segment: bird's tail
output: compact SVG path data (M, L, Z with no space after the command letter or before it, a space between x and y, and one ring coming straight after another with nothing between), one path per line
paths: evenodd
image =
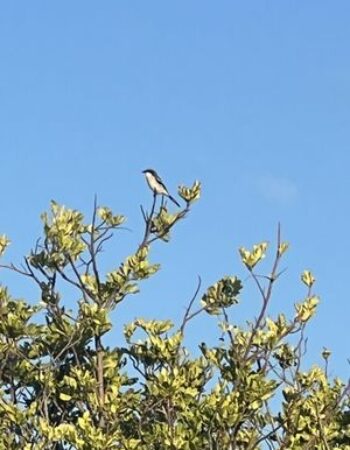
M168 196L171 201L174 202L180 209L181 205L175 200L177 199L173 198L170 194Z

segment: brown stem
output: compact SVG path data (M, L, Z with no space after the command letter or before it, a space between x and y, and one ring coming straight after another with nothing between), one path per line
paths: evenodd
M105 423L103 415L103 412L105 400L104 378L103 359L103 348L101 338L101 336L95 336L95 344L97 355L97 370L98 392L99 406L100 412L99 423L100 427L104 427Z
M190 301L187 308L184 316L182 322L180 329L180 332L183 336L186 325L191 318L196 317L194 316L198 314L205 308L202 308L194 313L191 313L191 310L194 303L200 290L202 281L200 276L198 276L198 281L197 286L195 292Z
M249 352L255 336L263 322L272 293L273 286L277 276L277 271L280 260L282 256L280 252L281 238L281 229L280 224L278 224L277 239L277 244L276 253L271 273L269 277L269 281L266 294L256 274L251 269L251 274L255 282L262 297L263 302L262 307L251 334L244 356L244 361L248 356Z
M155 210L156 202L156 194L154 193L153 197L153 201L150 215L148 217L146 214L141 207L141 210L146 223L146 226L143 240L139 247L140 249L146 246L151 233L152 223Z
M100 292L100 278L97 266L97 262L96 259L97 253L95 250L95 236L96 226L97 204L97 196L95 196L94 203L93 215L92 220L92 228L90 238L90 243L89 248L92 264L92 266L97 285L98 291L98 295Z

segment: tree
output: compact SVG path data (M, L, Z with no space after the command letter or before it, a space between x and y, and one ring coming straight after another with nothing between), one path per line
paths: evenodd
M301 275L306 288L305 300L295 305L295 316L289 320L283 313L274 318L267 316L267 308L280 275L280 263L289 246L278 233L272 269L267 276L260 276L256 270L268 249L265 241L250 249L240 248L241 260L255 284L261 300L261 308L257 317L240 326L229 321L229 309L238 306L242 282L235 276L225 276L202 293L199 306L195 306L202 290L201 280L178 328L169 320L159 321L138 319L124 327L125 342L114 348L105 347L104 336L114 331L109 315L127 297L138 292L138 284L155 274L160 266L149 261L149 250L156 241L168 242L172 230L190 211L193 204L200 196L200 185L197 181L191 188L179 187L179 193L186 205L177 213L170 213L164 201L157 208L155 196L149 213L141 208L145 224L144 234L136 251L111 272L103 274L100 268L101 251L112 235L124 223L125 218L95 203L91 221L86 223L81 213L52 202L50 212L42 215L43 235L21 266L3 263L0 267L12 270L34 282L39 289L41 301L35 305L11 297L6 287L0 287L0 449L40 450L45 449L203 450L242 449L350 449L349 386L338 379L329 379L327 368L330 351L323 351L324 367L313 366L309 371L302 368L302 360L305 350L305 328L317 310L318 298L313 294L314 276L307 270ZM192 319L204 314L210 314L219 326L217 345L199 344L200 356L195 356L185 347L184 337ZM75 312L68 310L61 293L64 283L73 286L81 297ZM9 242L5 235L0 238L0 249L3 256Z

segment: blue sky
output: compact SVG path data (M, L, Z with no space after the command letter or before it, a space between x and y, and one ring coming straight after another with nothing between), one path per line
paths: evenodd
M0 8L0 87L1 233L7 233L14 242L7 256L16 261L31 248L40 232L39 216L52 199L90 213L95 192L101 202L128 216L128 230L118 235L106 256L106 266L113 267L136 247L141 238L140 204L149 205L151 197L140 171L146 167L156 168L174 193L178 184L200 179L203 185L203 196L190 215L176 230L170 245L156 245L151 257L163 266L162 272L143 285L141 295L129 299L114 315L117 326L137 316L179 319L196 286L197 274L202 275L204 287L226 274L246 275L239 262L237 248L263 240L274 241L278 220L291 247L285 262L287 269L273 300L272 311L292 311L293 302L301 299L305 292L299 281L300 271L311 267L317 278L316 290L322 300L318 314L309 329L308 356L318 363L323 344L332 349L331 373L347 377L349 352L347 343L350 307L348 282L350 274L349 203L350 181L349 173L350 31L348 24L350 5L349 1L219 1L133 1L74 1L47 2L33 0L29 2L3 2ZM248 280L241 307L232 313L232 318L251 318L257 314L257 302ZM189 337L193 344L207 336L214 336L213 320L193 322ZM13 294L35 300L37 292L16 278L3 273L3 280L10 282Z

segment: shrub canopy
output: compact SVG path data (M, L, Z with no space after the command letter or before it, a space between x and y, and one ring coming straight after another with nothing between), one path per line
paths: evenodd
M146 320L139 318L124 326L124 342L112 349L104 344L106 333L114 333L110 313L131 295L138 293L140 283L156 274L160 267L149 260L150 249L156 241L168 242L173 229L190 211L194 202L200 197L200 184L196 182L190 187L180 186L179 193L186 206L176 212L170 212L163 200L158 207L155 196L149 212L141 208L145 225L139 247L110 273L103 273L100 267L101 251L115 231L123 225L125 217L95 203L92 218L87 223L81 213L52 202L50 212L42 214L43 234L21 266L4 262L1 267L16 271L19 277L28 277L38 288L40 299L36 305L11 296L7 287L0 287L0 449L40 450L45 449L201 450L268 449L350 449L349 406L349 385L328 376L329 350L323 351L324 365L305 370L301 364L305 349L305 329L317 310L318 298L313 292L314 276L306 270L301 277L306 289L305 298L296 305L294 316L289 318L283 313L270 318L267 309L280 275L280 263L289 246L278 233L271 270L264 276L258 272L259 264L269 250L266 242L239 250L242 262L256 287L262 305L256 317L239 326L230 320L229 310L239 305L242 281L234 275L225 276L205 289L200 282L178 327L169 320ZM193 319L209 314L218 324L217 344L200 343L197 357L184 345L184 336ZM72 286L78 291L80 299L73 312L67 309L68 302L62 296L62 282ZM5 235L0 238L0 249L2 256L9 242Z

